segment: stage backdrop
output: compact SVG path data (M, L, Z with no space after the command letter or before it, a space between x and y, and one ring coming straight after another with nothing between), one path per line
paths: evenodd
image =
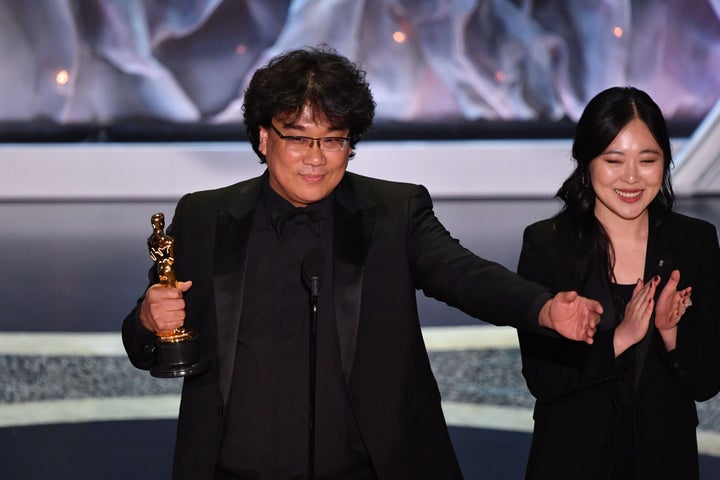
M0 106L0 141L89 140L237 139L242 136L240 104L250 74L271 57L290 48L326 43L360 63L367 71L378 105L379 137L454 138L564 136L588 99L607 86L631 84L646 90L656 98L673 125L697 124L720 97L720 0L297 0L32 0L6 0L0 3ZM553 130L552 125L563 126L560 133ZM682 137L692 130L674 133Z

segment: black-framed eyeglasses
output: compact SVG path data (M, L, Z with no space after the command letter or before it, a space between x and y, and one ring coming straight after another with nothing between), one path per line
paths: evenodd
M316 141L320 149L327 152L341 152L349 141L349 137L325 137L317 138L313 137L292 135L293 136L283 135L271 122L270 124L271 128L275 131L279 138L283 140L288 148L295 151L304 151L313 146Z

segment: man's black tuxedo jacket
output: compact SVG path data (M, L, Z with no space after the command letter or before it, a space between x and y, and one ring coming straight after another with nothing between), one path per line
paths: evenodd
M451 237L432 212L432 202L425 187L378 180L347 173L336 189L334 228L334 298L340 353L348 394L363 439L380 480L422 479L447 480L461 477L440 405L440 396L425 349L418 318L415 293L417 289L485 321L535 330L540 307L551 297L542 286L525 281L499 265L475 256ZM248 234L262 176L221 189L186 195L178 204L169 233L174 237L177 279L194 281L186 296L187 325L199 332L202 350L213 362L209 372L184 380L175 451L174 479L212 479L223 426L223 413L230 386L245 283L254 281L244 275L249 241ZM131 362L139 368L151 368L154 359L150 353L153 335L140 325L137 307L123 322L123 340Z
M616 314L609 289L599 276L604 273L598 268L584 286L582 278L589 261L580 243L573 243L577 236L564 216L532 224L525 231L518 273L557 291L577 290L580 294L600 301L604 310L593 345L519 332L524 377L530 390L536 398L534 435L527 470L527 479L607 479L614 446L613 437L624 376L614 358L613 335ZM698 422L694 400L702 401L714 396L720 388L720 323L717 312L717 300L720 289L720 253L715 227L706 222L674 213L662 219L651 213L644 281L660 274L663 282L657 287L656 300L674 268L681 272L679 289L692 285L692 305L681 318L678 328L676 349L668 353L652 319L646 339L635 346L632 393L637 479L691 479L699 476L695 428Z

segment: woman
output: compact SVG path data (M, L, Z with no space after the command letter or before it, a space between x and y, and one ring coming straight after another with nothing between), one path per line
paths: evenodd
M720 329L714 309L720 286L720 250L714 225L673 212L674 197L670 181L671 151L666 125L660 109L645 92L629 87L614 87L600 93L589 102L578 123L572 152L578 165L556 194L565 202L560 214L527 227L517 273L558 291L576 290L582 295L600 300L605 310L593 345L530 334L519 334L524 378L536 400L534 433L526 474L529 479L690 479L698 477L698 456L695 430L698 423L695 402L709 399L720 390Z

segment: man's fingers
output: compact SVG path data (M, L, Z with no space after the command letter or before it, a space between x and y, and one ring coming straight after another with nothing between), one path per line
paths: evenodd
M595 300L591 300L587 299L591 303L590 310L591 310L599 315L603 313L604 311L602 306L601 303ZM599 317L600 316L596 317L598 322L599 322Z
M150 297L154 300L167 299L175 299L182 298L182 293L190 289L192 285L192 281L186 281L184 282L177 282L176 287L170 287L159 284L155 284L149 287L148 291L146 292L146 296Z
M578 297L578 293L575 291L569 291L567 292L563 292L564 296L563 300L569 303L573 302Z

